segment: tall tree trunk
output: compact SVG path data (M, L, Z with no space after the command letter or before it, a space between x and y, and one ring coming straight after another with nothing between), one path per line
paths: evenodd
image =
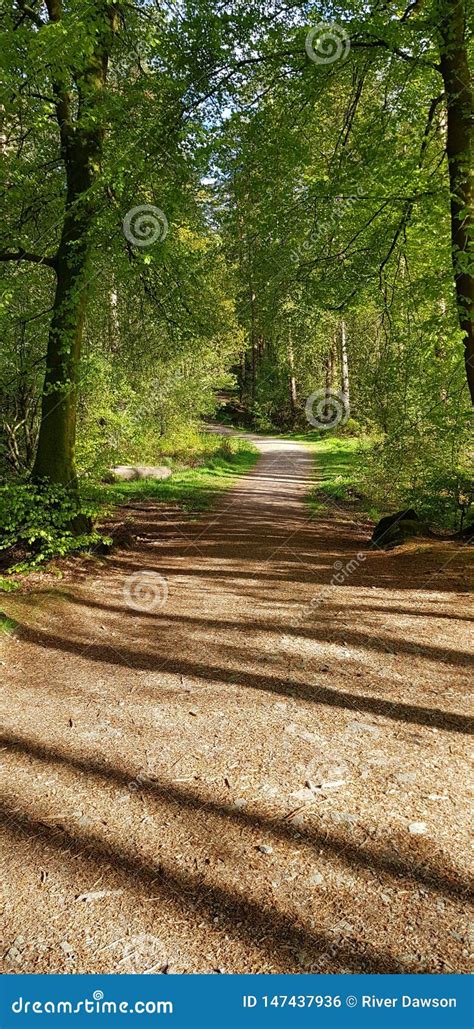
M257 358L257 350L256 341L252 332L251 366L251 392L252 404L255 400L256 392L256 380Z
M118 295L114 279L112 277L112 287L110 292L108 318L108 334L110 353L114 354L118 352L120 344L120 326L118 308Z
M331 349L324 362L325 368L325 388L327 394L332 390L334 375L334 350L332 346Z
M239 394L239 402L242 403L245 392L246 378L246 360L245 353L243 350L240 355L239 370L238 378Z
M344 319L342 318L340 328L341 376L341 392L344 406L349 412L350 401L349 378L349 370L347 348L346 327Z
M294 371L294 355L291 334L291 329L289 335L287 351L288 359L289 373L290 403L293 423L295 421L297 410L297 396L296 379Z
M66 214L56 262L57 280L48 344L46 367L42 398L41 422L33 474L34 479L43 479L66 486L73 492L77 491L77 475L75 465L75 437L79 364L86 305L87 259L86 225L82 228L77 223L77 217Z
M330 416L329 394L331 393L334 379L335 350L336 342L336 336L335 334L333 344L324 361L325 385L325 392L327 400L323 409L323 420L329 420Z
M253 289L252 274L250 270L249 285L250 326L251 348L251 397L252 405L255 401L256 393L257 363L257 335L255 309L255 294Z
M54 264L57 279L48 344L40 427L33 477L66 486L72 493L77 492L77 476L75 464L75 444L79 367L87 298L88 265L95 214L93 188L100 171L104 130L99 118L97 101L106 81L109 51L118 13L103 0L97 0L90 12L93 46L89 57L80 59L77 68L72 69L71 80L57 79L51 84L56 100L56 108L67 187L64 218L60 241ZM62 0L46 0L50 22L60 22L62 17ZM77 110L75 114L71 94L73 80L77 89Z
M446 97L447 119L447 152L449 171L450 193L452 256L459 323L464 339L466 372L471 398L474 404L474 330L473 319L474 283L472 249L472 238L474 230L472 172L471 164L472 146L472 92L465 36L466 0L439 0L437 7L437 26L441 37L440 54L440 69L443 79Z

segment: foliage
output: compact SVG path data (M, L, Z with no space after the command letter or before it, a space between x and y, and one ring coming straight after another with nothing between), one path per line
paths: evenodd
M56 556L64 556L72 552L91 548L105 540L99 532L75 532L71 526L76 518L92 519L97 513L97 506L77 503L70 492L58 486L24 484L0 488L0 524L2 528L0 551L6 551L14 561L8 572L22 572L37 566ZM22 560L15 559L22 553Z
M379 507L385 511L392 509L414 508L421 518L435 526L461 529L469 519L473 509L474 497L474 487L468 459L462 460L458 451L451 447L451 452L439 439L415 442L408 460L405 452L401 461L398 455L398 448L385 439L377 444L367 453L364 467L360 469L357 479L358 486L365 492L369 490ZM393 470L389 478L389 468Z
M370 446L369 439L362 440L345 434L315 433L306 434L292 434L290 438L304 442L311 447L314 454L316 465L315 477L316 483L309 496L309 502L313 511L317 513L330 503L352 504L369 513L374 517L380 517L369 490L361 491L361 470L364 466Z
M403 476L399 467L389 480L388 467L390 460L394 469L395 454L386 452L387 442L367 435L352 438L343 432L337 434L292 434L291 438L303 441L310 445L315 455L317 484L310 494L310 505L317 512L328 502L350 504L367 513L375 520L392 510L414 508L421 519L436 528L460 529L470 522L473 513L474 497L472 478L467 467L453 466L450 471L448 462L444 463L435 446L434 452L439 459L430 467L425 454L420 453L418 462L414 458L402 467L409 471Z

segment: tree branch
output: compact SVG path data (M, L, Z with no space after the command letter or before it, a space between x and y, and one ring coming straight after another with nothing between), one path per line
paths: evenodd
M46 265L56 271L56 256L41 256L21 249L21 250L15 252L11 251L6 251L0 252L0 262L6 262L11 261L18 262L23 260L38 264Z
M17 25L19 25L27 18L35 24L37 28L43 27L44 23L39 14L35 11L33 7L24 0L17 0L17 5L21 14L21 17Z
M385 40L381 39L368 39L364 40L355 38L350 39L352 49L372 49L377 47L385 49L409 63L417 64L423 67L427 67L432 70L441 71L440 65L433 61L427 60L425 58L410 54L399 47L392 45Z
M399 20L402 24L409 18L411 14L419 8L422 4L422 0L413 0L408 6Z

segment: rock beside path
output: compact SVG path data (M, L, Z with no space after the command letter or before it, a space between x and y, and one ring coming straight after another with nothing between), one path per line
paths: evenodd
M410 508L393 514L382 517L375 526L372 537L373 542L380 542L387 532L397 526L401 520L406 520L419 522L419 517L416 511Z
M417 512L413 509L408 509L382 518L375 526L372 536L371 541L380 547L387 549L401 544L412 538L417 537L431 538L433 534L428 526L420 520Z
M414 509L408 509L382 518L375 526L371 539L372 542L382 549L389 549L399 546L413 538L420 538L434 540L440 542L449 542L459 540L470 544L474 539L474 523L469 524L457 532L433 532L427 524L421 520Z
M165 466L129 465L120 465L111 469L111 475L115 478L124 481L131 481L149 478L149 479L162 480L169 478L172 474L171 469Z

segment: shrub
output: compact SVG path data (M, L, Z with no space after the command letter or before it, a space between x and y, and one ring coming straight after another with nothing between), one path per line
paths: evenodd
M68 490L59 486L46 486L26 483L0 487L0 551L9 552L13 562L20 557L7 572L21 572L36 566L56 556L63 556L71 552L89 548L104 541L104 537L95 531L86 531L78 534L73 531L73 523L82 520L87 524L97 513L97 508L80 503Z

